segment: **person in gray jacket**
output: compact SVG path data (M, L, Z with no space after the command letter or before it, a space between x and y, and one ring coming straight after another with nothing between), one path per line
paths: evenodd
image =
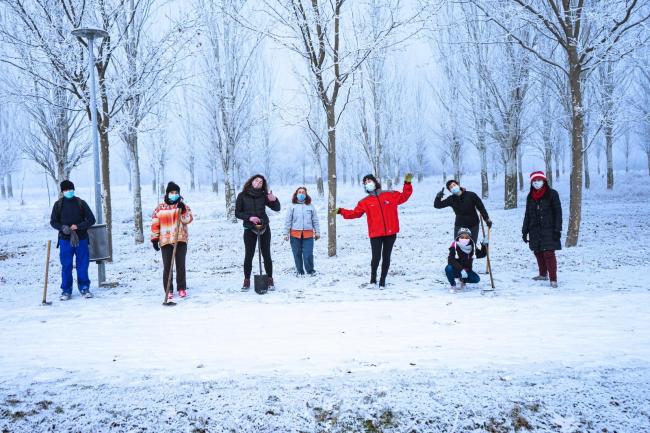
M318 217L315 208L311 203L311 197L309 196L305 187L298 187L293 195L292 204L287 211L285 221L285 240L290 240L295 262L296 270L298 275L304 275L305 271L310 275L315 275L313 253L314 240L320 239L320 229Z

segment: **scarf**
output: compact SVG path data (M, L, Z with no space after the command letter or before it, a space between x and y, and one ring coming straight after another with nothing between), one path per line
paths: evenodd
M548 188L546 182L540 190L533 189L531 193L533 200L538 201L544 196Z
M469 256L472 251L473 246L471 240L466 246L464 246L458 242L456 242L456 246L462 251Z
M251 187L247 190L247 194L252 197L257 198L261 197L266 194L263 188L257 189Z

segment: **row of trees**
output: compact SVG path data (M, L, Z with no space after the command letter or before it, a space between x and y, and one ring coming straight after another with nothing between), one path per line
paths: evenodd
M163 189L170 162L170 137L182 141L180 162L193 190L200 173L208 172L213 192L225 195L225 217L233 221L236 190L243 174L256 168L269 174L289 164L302 164L302 174L316 179L318 194L327 194L329 211L337 207L337 181L358 181L358 172L371 171L390 186L409 169L421 180L437 161L444 176L462 177L472 155L478 156L483 198L490 194L490 175L504 173L504 208L514 208L524 184L522 160L526 151L539 154L552 181L557 181L565 156L570 156L570 211L566 245L578 244L583 184L589 187L589 154L606 155L607 188L614 186L613 147L618 141L626 156L630 154L630 125L643 137L650 137L650 68L645 60L649 6L639 1L471 0L466 2L379 0L193 0L190 8L159 0L0 0L3 19L0 28L4 97L0 115L0 176L4 195L21 152L40 166L58 183L88 156L89 92L85 42L70 35L73 28L97 24L111 34L98 45L95 67L99 85L98 112L105 221L111 229L110 159L115 146L129 173L133 204L135 242L143 242L141 163L144 156L151 174L153 192ZM277 100L279 82L274 72L276 59L268 59L273 51L282 51L282 60L290 64L295 84L290 102ZM296 149L302 157L292 159L278 152L277 130L292 126L300 137ZM432 60L428 66L411 72L407 52L414 47ZM336 218L328 213L328 253L336 255ZM644 149L650 169L650 144ZM28 114L23 122L17 112Z

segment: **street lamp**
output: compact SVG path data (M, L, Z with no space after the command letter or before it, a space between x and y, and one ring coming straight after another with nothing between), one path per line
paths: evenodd
M75 37L87 39L87 44L89 55L89 64L88 62L90 81L90 110L92 126L93 144L94 175L95 191L95 205L96 219L98 224L103 224L104 220L103 215L101 191L101 184L99 154L99 143L97 119L96 85L95 78L94 40L104 38L110 36L105 30L94 28L78 28L71 32ZM105 264L101 260L97 262L98 268L98 285L105 283Z

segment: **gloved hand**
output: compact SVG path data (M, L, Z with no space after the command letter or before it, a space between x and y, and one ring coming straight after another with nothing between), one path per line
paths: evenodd
M468 278L468 274L466 270L464 269L463 269L460 274L461 274L461 279L467 280L466 279Z
M257 225L260 224L261 220L256 216L251 216L249 219L250 222Z
M151 240L152 246L153 247L155 251L160 251L159 241L157 240Z
M61 228L61 232L66 235L70 235L71 233L71 228L69 226L65 225L64 224Z
M522 240L526 243L528 243L528 235L526 234L522 234Z
M413 174L411 173L407 173L404 178L404 183L411 183L413 178Z
M490 228L491 228L493 223L492 222L490 219L487 219L486 222L487 227Z
M74 231L74 230L70 232L70 243L73 248L76 248L79 244L79 238L76 231Z
M489 243L488 239L483 239L482 241L481 239L481 244L487 246Z
M186 206L183 201L179 200L177 204L177 208L181 210L181 214L182 214L186 212Z
M338 208L333 209L331 213L332 213L333 217L334 216L338 214L340 214L340 208L336 207Z
M558 241L561 240L561 231L554 231L554 240Z
M320 239L320 235L319 234L315 234L314 238L316 241Z
M269 202L273 202L277 200L277 197L271 192L273 191L269 191L267 195L267 199Z
M439 191L441 192L437 193L436 198L442 199L443 195L444 197L444 192L445 188L444 187Z

